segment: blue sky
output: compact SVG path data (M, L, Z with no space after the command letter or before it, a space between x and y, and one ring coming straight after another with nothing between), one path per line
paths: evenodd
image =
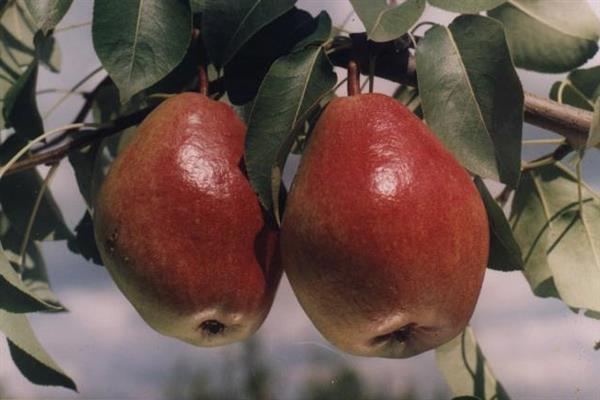
M35 315L31 319L40 340L59 363L78 383L80 394L57 388L36 387L24 379L12 364L6 346L0 346L0 383L9 396L32 398L158 398L175 366L214 368L224 360L235 360L241 350L241 345L212 349L196 348L159 335L146 326L114 285L105 270L69 253L64 243L48 243L43 246L52 283L57 293L70 312L62 315ZM591 348L600 338L600 322L573 314L558 300L543 300L533 296L527 283L520 273L501 273L488 270L480 299L472 323L479 341L496 375L515 399L536 397L545 399L594 398L600 391L600 383L596 376L600 368L600 354ZM367 359L345 355L334 349L320 337L302 311L284 280L278 293L273 309L259 333L267 357L274 363L279 381L276 391L284 400L297 398L306 377L326 375L330 365L349 363L372 385L398 394L413 387L426 397L446 387L436 368L433 351L408 360ZM57 34L64 55L61 75L41 72L39 88L67 88L99 65L91 43L90 26ZM74 227L85 210L68 163L63 162L52 187L69 225ZM299 7L317 13L325 3L335 23L340 23L349 13L349 3L344 0L335 1L299 0ZM519 71L526 90L546 96L552 83L563 77ZM80 101L75 95L45 121L47 129L70 122L79 108ZM61 26L91 21L91 1L76 1ZM586 178L598 188L598 160L585 163ZM454 15L429 8L425 18L447 23ZM57 100L55 95L40 96L40 108L45 111ZM527 137L555 137L549 133L527 126ZM379 81L375 90L391 94L395 86ZM350 30L363 30L356 18L347 25ZM600 15L600 1L592 1L595 11ZM523 158L531 158L534 154L527 148ZM587 65L598 65L599 55ZM102 78L101 74L86 89Z

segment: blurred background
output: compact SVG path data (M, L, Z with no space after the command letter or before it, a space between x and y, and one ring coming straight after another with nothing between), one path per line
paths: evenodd
M255 337L246 343L212 349L196 348L158 334L145 324L112 282L105 269L89 263L69 252L64 242L43 242L43 250L53 288L70 312L55 315L32 314L30 318L40 341L66 372L77 382L79 394L63 389L31 385L16 369L4 344L0 345L0 398L164 399L199 400L203 399L302 400L358 399L375 400L400 399L450 399L451 394L436 368L434 351L406 360L367 359L346 355L332 348L313 327L295 299L287 282L283 279L271 313ZM481 295L472 323L480 344L497 377L514 399L600 399L600 352L593 347L600 339L600 321L576 315L558 300L535 298L524 278L519 272L505 273L488 270ZM101 64L93 52L91 36L92 1L77 0L55 32L62 52L62 70L58 75L41 68L38 89L67 89ZM51 188L70 228L76 225L85 208L68 162L62 162ZM299 0L297 6L316 14L324 8L337 26L343 23L348 31L363 31L361 23L351 12L350 2L344 0ZM81 98L74 94L45 120L46 130L71 122L81 104ZM547 97L552 83L565 77L519 71L525 90ZM597 156L584 162L584 178L596 189L600 188L600 163ZM424 19L447 24L456 16L428 6ZM38 96L41 113L48 111L62 94L50 93ZM551 133L526 125L525 138L556 137ZM525 146L523 158L530 159L549 150L543 146ZM396 85L380 80L375 84L375 91L392 94ZM98 74L80 90L92 89L104 76ZM289 181L298 160L291 159L286 175ZM590 1L596 13L600 16L600 1ZM586 66L599 65L600 56L596 55ZM500 186L490 183L496 193Z

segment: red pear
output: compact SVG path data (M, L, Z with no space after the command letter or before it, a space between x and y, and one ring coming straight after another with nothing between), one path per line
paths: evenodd
M282 226L282 257L285 271L300 303L319 331L332 343L344 351L358 355L397 358L408 357L436 347L450 340L462 331L472 315L481 287L488 256L489 238L487 216L479 195L469 175L420 119L398 101L382 94L362 94L333 100L321 116L313 132L289 195Z
M104 262L117 285L149 325L162 333L199 346L217 346L244 339L259 327L270 309L281 274L277 231L271 228L263 216L259 203L242 169L243 148L246 128L229 106L197 93L184 93L166 100L143 121L133 139L117 157L101 187L95 209L96 240Z

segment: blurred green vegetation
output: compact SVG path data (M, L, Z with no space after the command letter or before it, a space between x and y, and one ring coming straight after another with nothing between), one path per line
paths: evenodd
M255 336L244 343L239 354L227 356L217 368L200 368L182 364L177 365L172 372L163 394L164 400L289 400L278 397L274 394L281 391L286 371L278 371L264 354L260 340ZM305 382L299 385L305 389L291 398L301 400L447 400L452 397L444 388L440 388L434 397L425 399L412 390L401 393L391 393L388 387L375 388L355 369L346 363L332 362L325 354L315 353L313 357L319 367L317 371L313 371L314 363L307 363L308 374Z

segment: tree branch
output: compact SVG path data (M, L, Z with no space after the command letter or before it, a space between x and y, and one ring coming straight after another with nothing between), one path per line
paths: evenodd
M360 71L368 71L369 59L369 54L377 54L377 63L374 74L379 77L410 86L417 86L416 62L415 57L409 50L410 42L402 37L394 42L376 43L368 41L365 33L355 33L340 46L339 52L333 49L330 54L330 58L334 65L345 68L351 58L359 63ZM525 122L557 133L565 137L574 148L584 145L587 140L592 118L591 112L566 105L525 92L524 105L524 116Z

